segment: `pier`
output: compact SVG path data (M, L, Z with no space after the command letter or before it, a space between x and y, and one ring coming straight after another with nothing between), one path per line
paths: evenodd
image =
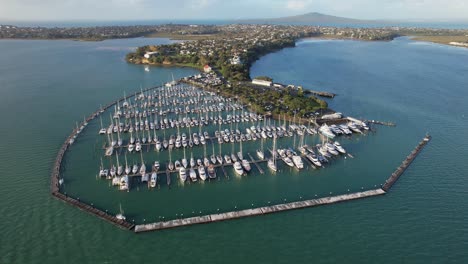
M251 161L256 167L260 173L260 174L264 174L264 172L262 168L257 164L257 160L256 162L255 160L251 155L250 153L247 153L251 160ZM263 162L265 161L267 160L263 160ZM260 161L258 161L258 162L262 162Z
M215 222L260 215L292 210L330 204L376 196L385 194L386 192L381 189L376 189L368 191L332 196L309 200L288 203L256 208L237 211L193 217L153 223L141 225L136 225L134 231L137 233L160 230L191 225Z
M388 192L390 189L396 182L414 160L417 156L422 150L427 143L431 140L431 136L427 135L415 148L406 158L401 164L392 174L386 181L382 188L384 191Z
M334 98L336 95L336 94L328 92L321 91L317 91L308 89L304 89L311 94L318 96L330 98Z

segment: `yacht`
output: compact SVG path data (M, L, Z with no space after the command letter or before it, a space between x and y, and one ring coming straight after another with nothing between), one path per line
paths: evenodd
M142 146L140 142L137 142L136 144L135 151L140 152L142 148Z
M293 162L289 157L285 156L284 158L283 156L283 160L288 166L293 167L295 166Z
M143 174L142 174L141 178L141 182L148 182L149 178L149 174L145 173Z
M196 172L194 168L190 168L189 173L190 179L194 182L198 181L197 180L197 176Z
M202 180L205 181L207 178L206 172L204 166L199 166L198 171L199 171L199 175Z
M151 176L150 185L151 188L155 188L157 184L157 173L155 172L153 172Z
M162 146L161 142L158 140L156 142L156 150L159 151L161 150Z
M267 162L268 169L269 167L272 171L276 172L277 171L277 167L275 162L273 158L269 159L268 160L268 164Z
M295 166L299 169L303 169L304 167L303 162L300 156L296 155L293 155L292 158L292 160Z
M153 167L154 165L154 169L157 173L158 169L159 171L160 165L159 161L155 161Z
M337 156L338 154L339 156L339 152L336 149L334 144L328 143L325 144L325 145L327 149L327 151L333 155Z
M112 156L114 149L112 146L110 147L108 147L105 152L105 156Z
M226 164L231 164L232 162L231 157L229 155L225 155L224 157Z
M251 171L251 167L249 162L245 159L243 159L242 162L242 166L247 173Z
M264 152L263 150L257 150L256 153L258 157L262 160L264 160L265 157Z
M233 153L232 152L231 157L232 162L234 162L234 163L238 161L237 156Z
M322 125L319 129L319 130L321 133L323 135L329 138L333 139L335 136L335 135L325 123L324 125Z
M183 158L182 161L182 166L185 168L189 167L188 166L188 162L186 158Z
M129 177L130 176L126 175L122 177L121 176L121 180L119 189L123 191L128 191L129 189Z
M136 164L134 164L132 168L132 174L136 174L138 171L138 165Z
M124 212L123 212L121 204L120 205L120 213L116 215L116 217L118 220L122 220L125 221L126 219L125 215L124 217Z
M321 167L322 165L318 158L313 154L309 154L305 156L307 157L306 158L314 164L312 165L318 166L316 167Z
M217 163L223 164L223 159L221 155L217 155L216 158L216 160L219 162Z
M143 162L141 166L140 165L140 170L139 171L141 175L144 175L146 172L146 166Z
M182 166L181 162L178 160L176 160L174 164L176 170L179 170Z
M237 175L242 176L244 173L244 171L240 162L236 161L234 164L234 169Z
M208 166L208 175L210 179L215 179L216 177L216 171L213 165L209 165L211 166Z
M181 181L184 182L185 182L187 178L186 169L182 167L179 170L179 176Z
M336 142L335 140L334 145L337 151L343 154L346 154L346 151L337 140Z

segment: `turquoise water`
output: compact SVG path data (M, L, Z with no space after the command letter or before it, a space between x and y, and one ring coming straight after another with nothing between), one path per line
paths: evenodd
M114 40L94 43L66 41L0 41L0 104L2 140L0 156L3 181L0 194L0 214L3 221L0 249L2 263L64 263L202 262L207 263L232 262L300 262L466 262L468 208L466 204L468 167L465 156L468 150L466 135L468 108L466 104L468 80L467 69L468 50L410 41L404 38L389 42L319 41L302 41L296 47L265 56L252 67L252 75L270 75L278 82L302 84L307 87L335 92L339 95L328 103L334 109L356 117L397 122L396 128L378 127L375 134L340 140L356 158L337 160L326 169L303 174L254 175L244 178L165 188L151 192L143 188L125 194L112 189L105 180L96 180L94 166L99 164L96 137L98 124L91 124L75 144L66 160L66 188L104 208L115 211L120 201L129 215L140 221L144 218L155 219L159 213L169 216L194 210L206 211L265 203L270 200L295 199L301 195L323 194L370 187L383 181L428 131L434 138L387 196L279 214L137 235L117 228L52 198L49 193L49 173L58 148L78 120L121 95L170 80L172 72L176 78L195 73L193 69L152 68L148 74L139 66L125 64L122 58L130 48L149 43L163 43L169 40L144 39Z

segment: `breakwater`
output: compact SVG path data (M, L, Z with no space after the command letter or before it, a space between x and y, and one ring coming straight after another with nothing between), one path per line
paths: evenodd
M381 188L367 191L320 198L316 199L287 203L269 206L230 212L200 216L154 223L142 225L136 225L134 230L136 233L152 231L199 224L222 221L233 219L255 216L279 212L330 204L338 203L341 202L386 194Z
M388 192L390 189L396 182L418 155L422 150L425 145L431 140L431 136L427 135L413 150L406 158L401 164L392 174L386 181L382 188L384 191Z
M101 113L119 103L124 101L127 98L123 97L99 109L87 117L81 124L80 128L76 127L66 139L60 148L57 155L52 169L51 176L50 190L53 197L63 201L70 205L92 214L115 225L125 229L133 229L134 225L124 220L119 219L112 215L84 202L66 195L60 192L60 182L61 180L60 175L62 162L67 150L68 150L71 145L71 140L75 139L80 134L81 130L85 128L87 123L98 117ZM145 92L159 88L158 86L145 89L143 92ZM136 96L140 93L136 91L134 94L129 96L128 98Z

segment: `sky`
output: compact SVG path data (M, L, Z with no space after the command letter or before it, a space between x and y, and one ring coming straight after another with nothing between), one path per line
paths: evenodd
M233 0L81 0L0 0L0 21L62 21L85 20L111 21L130 20L208 20L212 19L223 20L254 18L269 18L303 14L310 12L318 12L331 15L362 19L386 19L416 21L468 21L468 0Z

